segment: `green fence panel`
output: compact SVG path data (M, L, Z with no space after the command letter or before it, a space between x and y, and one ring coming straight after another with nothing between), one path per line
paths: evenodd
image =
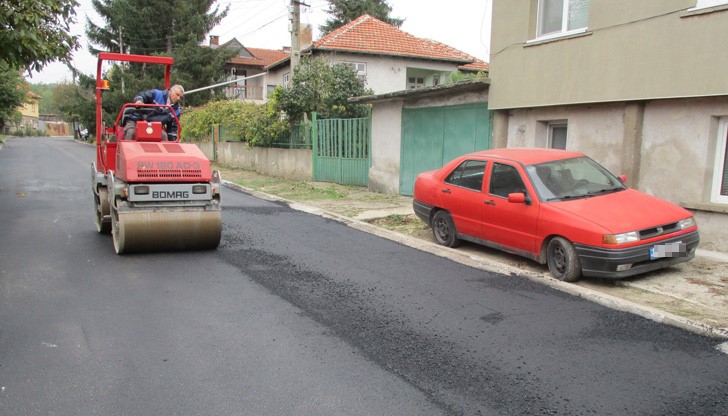
M315 120L317 133L314 140L314 180L327 181L345 184L364 186L368 185L368 172L371 165L370 151L371 141L371 118L359 118L355 119L337 119Z

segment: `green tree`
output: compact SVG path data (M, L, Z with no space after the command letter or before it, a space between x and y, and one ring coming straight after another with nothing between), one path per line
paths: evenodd
M213 6L215 0L93 0L92 4L106 24L98 26L87 20L87 34L92 44L90 49L94 54L103 50L136 54L174 56L175 62L172 72L172 82L181 84L189 90L217 83L224 77L224 65L236 52L225 49L213 49L200 46L207 33L226 16L229 6L223 10ZM140 91L152 88L163 88L163 76L162 67L157 65L124 64L122 69L113 72L112 84L117 86L113 93L108 94L109 103L121 105ZM184 105L198 105L216 97L214 91L204 91L184 98ZM123 83L125 87L123 93L119 88Z
M213 8L216 0L94 0L91 4L104 21L104 25L96 25L87 18L86 31L91 42L90 51L95 54L101 51L108 51L137 54L157 54L164 53L170 56L176 48L192 39L198 43L204 40L206 34L220 22L227 14L229 6L222 10L217 6Z
M30 91L42 97L42 99L38 102L40 114L58 114L59 112L57 107L54 101L50 99L53 95L53 91L61 84L47 84L43 83L33 84L29 84Z
M76 84L66 83L61 84L56 84L49 101L52 101L51 105L55 107L64 120L70 123L75 127L80 123L89 130L90 134L95 134L95 103L94 92L87 83L85 87Z
M352 21L365 14L368 14L393 26L399 28L405 19L390 18L389 15L393 8L388 4L387 0L328 0L329 6L327 12L331 17L319 28L324 35Z
M359 79L355 71L346 64L329 65L324 57L303 58L293 77L290 87L279 94L280 107L294 123L299 121L307 114L316 111L321 118L342 118L363 117L368 114L369 108L365 105L348 103L348 97L366 95L373 93L365 87L364 81Z
M26 97L27 87L18 69L13 67L9 67L6 63L0 63L0 131L9 122L15 122L19 115L17 108L25 102Z
M0 0L0 58L0 62L12 68L26 68L39 71L48 63L58 59L68 61L72 51L76 50L79 46L77 38L69 34L70 25L75 22L75 13L74 9L78 4L76 0Z

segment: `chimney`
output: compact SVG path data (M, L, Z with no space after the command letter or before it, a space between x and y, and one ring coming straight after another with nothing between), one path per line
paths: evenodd
M209 39L210 41L210 47L213 48L213 49L218 47L219 45L219 36L215 35L210 35Z
M310 23L301 24L300 37L300 43L301 49L305 49L310 46L311 46L312 42L312 27Z

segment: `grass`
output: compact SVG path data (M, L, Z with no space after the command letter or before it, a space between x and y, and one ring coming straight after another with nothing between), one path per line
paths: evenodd
M233 182L248 188L275 195L287 199L301 201L326 200L338 200L347 198L349 194L345 186L333 184L323 184L300 180L293 180L268 177L247 172L247 176L231 179Z

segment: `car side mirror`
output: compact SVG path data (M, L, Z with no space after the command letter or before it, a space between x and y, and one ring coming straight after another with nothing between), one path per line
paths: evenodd
M625 175L622 175L618 176L619 181L623 184L626 184L627 178L627 176Z
M526 195L523 193L518 192L520 193L512 193L508 194L507 199L509 203L519 203L521 204L526 203Z

